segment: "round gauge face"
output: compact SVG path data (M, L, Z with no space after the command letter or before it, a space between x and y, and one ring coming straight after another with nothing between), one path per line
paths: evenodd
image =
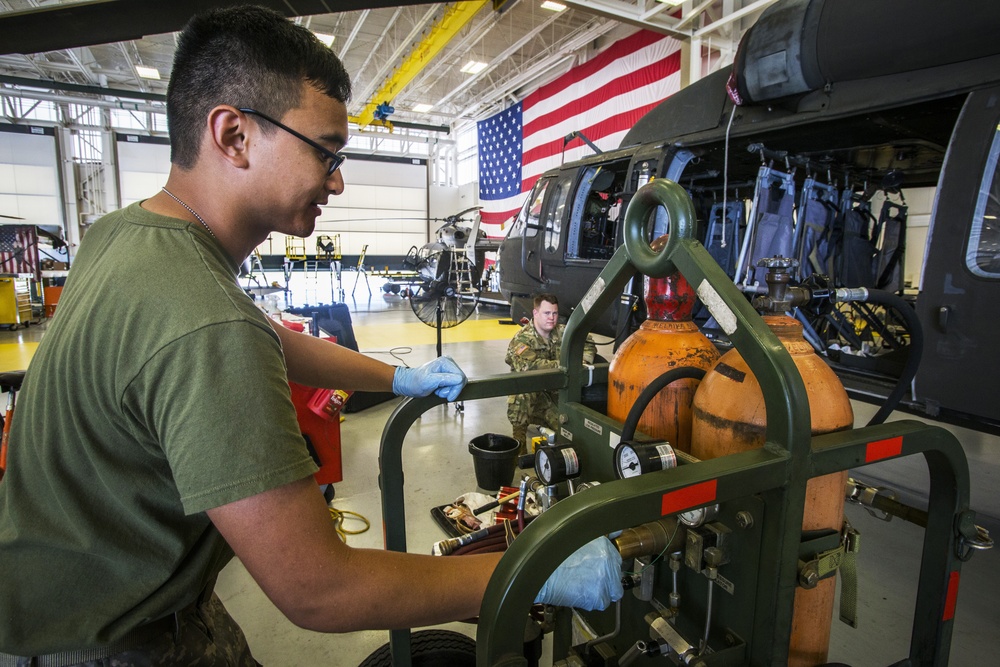
M707 512L707 508L703 507L679 513L678 518L682 524L692 527L697 527L702 525L706 518Z
M541 447L536 453L536 457L535 470L537 475L542 482L547 485L551 484L552 476L552 462L548 451Z
M633 447L627 445L619 446L616 459L616 466L619 477L623 479L638 476L642 474L642 470L639 456Z

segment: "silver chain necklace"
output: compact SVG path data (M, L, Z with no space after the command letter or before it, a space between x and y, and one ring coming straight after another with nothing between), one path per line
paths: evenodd
M211 228L206 222L196 211L183 201L164 187L160 189L170 197L191 213L204 227L213 238L217 238Z

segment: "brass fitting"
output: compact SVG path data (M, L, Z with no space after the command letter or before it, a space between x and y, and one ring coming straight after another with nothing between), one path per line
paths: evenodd
M675 551L684 545L684 531L679 530L677 519L673 517L665 517L659 520L624 530L614 541L623 559L647 556L655 556L668 551Z

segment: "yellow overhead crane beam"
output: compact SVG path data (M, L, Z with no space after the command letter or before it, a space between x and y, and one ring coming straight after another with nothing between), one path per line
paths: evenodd
M383 85L372 97L355 120L361 129L374 122L374 112L378 104L384 101L390 102L404 88L479 11L489 0L460 1L453 3L422 40L418 43L395 71L388 77Z

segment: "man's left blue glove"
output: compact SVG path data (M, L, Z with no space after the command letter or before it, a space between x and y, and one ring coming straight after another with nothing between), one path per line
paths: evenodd
M441 356L417 368L397 367L394 373L392 388L393 393L401 396L422 397L434 393L438 396L449 401L455 400L461 392L468 380L465 374L457 364L448 356Z

